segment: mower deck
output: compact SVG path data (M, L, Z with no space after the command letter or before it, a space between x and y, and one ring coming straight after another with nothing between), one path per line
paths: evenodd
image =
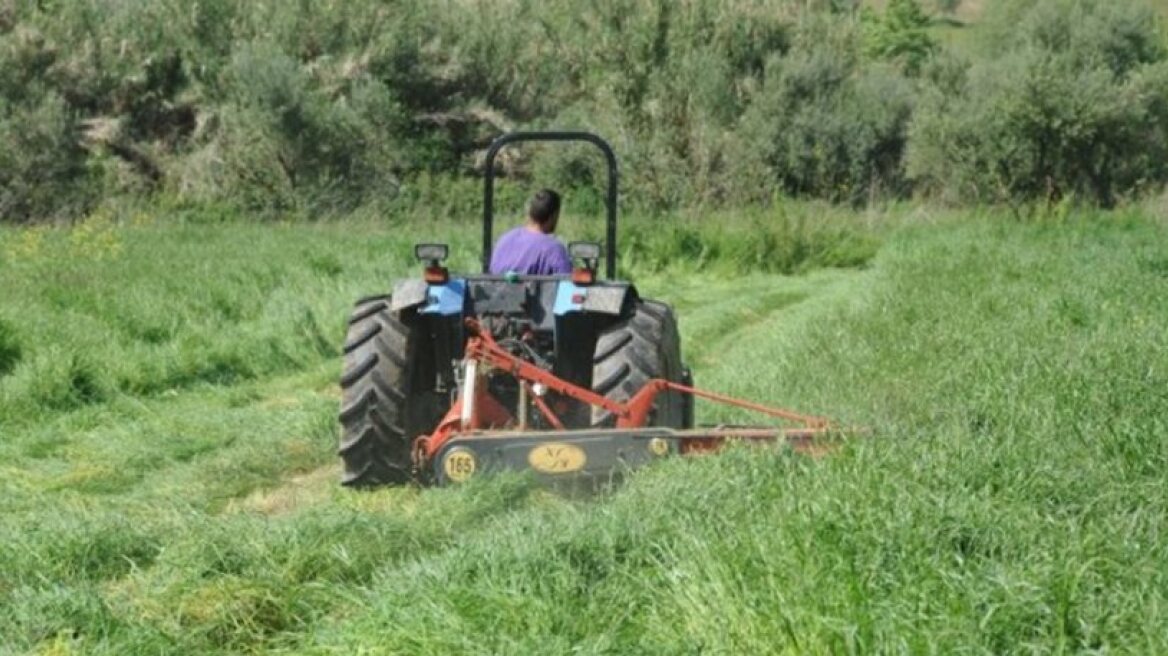
M822 428L709 427L681 430L664 427L530 431L478 431L455 436L448 440L432 460L432 480L441 485L465 482L475 475L530 470L543 482L552 483L567 480L601 483L670 455L710 452L722 447L728 441L771 443L782 441L795 450L815 455L826 449L819 441L828 431Z
M732 441L772 443L782 441L800 451L814 454L826 450L815 438L833 432L831 421L726 396L661 379L650 380L622 404L569 382L501 347L477 320L466 319L469 338L464 361L464 382L459 396L433 433L416 438L413 451L415 471L439 485L464 482L479 473L532 469L542 479L560 480L568 478L601 481L671 454L689 455L716 451ZM647 425L656 396L668 390L798 423L799 427L723 426L684 429ZM542 398L549 391L613 413L616 427L568 428ZM489 394L486 378L491 375L511 376L519 382L521 393L514 413ZM529 403L536 408L553 430L528 427Z

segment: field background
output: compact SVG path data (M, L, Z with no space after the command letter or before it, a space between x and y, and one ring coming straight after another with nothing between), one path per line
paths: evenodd
M275 653L497 654L984 653L1168 653L1168 197L1168 50L1162 1L1015 0L946 2L797 0L649 1L244 3L233 0L0 1L0 654ZM613 139L624 168L619 270L643 292L677 307L685 357L703 387L869 427L871 435L822 460L754 448L661 464L594 498L564 498L510 475L445 490L342 491L336 459L339 352L351 303L417 271L409 256L414 241L449 241L455 269L472 270L478 255L478 153L502 128L592 128ZM599 235L596 161L582 151L526 149L503 162L500 223L513 221L533 186L550 183L566 191L565 239ZM698 402L703 423L747 418Z
M846 253L844 260L795 259L798 276L758 271L741 261L675 256L665 268L646 254L668 253L709 225L676 218L626 271L644 292L677 305L687 359L703 386L869 426L873 436L819 462L764 450L736 449L720 456L666 463L595 499L567 499L534 489L522 476L479 481L459 490L393 489L360 494L339 489L335 462L338 350L350 300L413 270L405 260L412 239L450 235L464 265L474 260L475 245L456 224L422 228L375 224L204 225L175 217L4 232L0 316L7 373L1 378L0 631L5 652L108 653L254 651L411 653L1116 652L1157 653L1168 649L1165 468L1168 458L1168 233L1149 207L1019 221L1008 214L895 211L854 215L792 206L784 219L806 253ZM735 230L722 227L699 240L731 254ZM733 419L699 405L700 420Z

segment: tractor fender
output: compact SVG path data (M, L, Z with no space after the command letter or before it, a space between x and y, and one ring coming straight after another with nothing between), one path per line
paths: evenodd
M390 309L397 311L416 307L419 314L430 314L446 316L459 315L463 313L465 301L466 281L461 279L451 279L444 283L436 284L414 279L399 281L395 286Z
M419 315L429 315L454 316L463 314L465 305L466 281L461 279L451 279L444 283L427 283L423 281L401 281L395 288L392 305L394 310L416 307Z
M563 316L570 313L579 312L612 315L621 315L632 301L638 298L635 288L629 283L603 283L594 285L582 286L569 281L562 281L558 283L553 311L556 316Z
M429 285L421 279L405 279L397 282L394 286L391 302L391 308L394 312L415 307L427 302Z

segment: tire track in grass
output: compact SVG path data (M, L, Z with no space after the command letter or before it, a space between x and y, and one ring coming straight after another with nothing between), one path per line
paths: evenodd
M14 559L3 549L0 558L11 581L30 581L47 563L56 588L114 609L109 617L120 625L169 635L191 653L204 651L211 643L247 651L276 638L281 631L302 632L314 613L328 613L378 569L408 556L417 545L443 552L470 534L491 530L498 516L530 504L530 485L520 480L485 481L467 489L426 491L401 487L361 495L340 489L334 455L335 395L333 391L334 365L231 387L209 387L156 399L149 399L99 415L93 408L57 417L45 432L88 428L75 453L81 462L116 463L121 452L151 459L155 466L128 488L111 491L87 487L52 488L49 484L72 462L37 462L39 477L6 506L26 509L0 521L0 532L24 536L14 552L36 555ZM16 640L36 643L36 626L18 619L3 625ZM0 605L19 602L25 615L52 592L29 587L30 601L0 597ZM209 447L190 458L175 458L184 441L198 437ZM32 516L36 508L51 503L58 507L50 523ZM66 618L44 620L52 627L71 626ZM92 639L85 624L78 639Z
M864 289L875 274L871 271L823 271L797 277L773 276L762 277L746 286L739 283L706 283L710 295L721 294L723 299L682 313L683 350L687 363L694 368L695 379L698 386L747 399L817 413L829 410L806 402L796 393L801 372L788 371L784 360L760 361L761 352L794 352L809 333L825 329L835 312L849 303L862 302ZM757 415L698 400L698 423L758 421ZM687 329L686 316L694 318ZM776 342L790 346L776 349Z
M735 341L736 337L756 325L770 320L778 313L809 298L808 294L801 292L785 291L767 293L761 297L758 306L743 305L739 303L726 303L725 312L719 315L707 326L703 326L689 337L687 352L690 366L713 367L718 365L717 354L726 343Z
M646 283L645 287L676 308L683 340L683 356L688 364L698 370L721 368L722 354L743 344L742 336L761 326L773 326L781 315L797 315L802 313L796 307L808 304L819 306L821 299L835 296L839 287L847 285L864 272L844 271L825 271L797 277L774 275L760 276L731 280L701 276L693 276L680 281L673 279L665 286L654 280Z

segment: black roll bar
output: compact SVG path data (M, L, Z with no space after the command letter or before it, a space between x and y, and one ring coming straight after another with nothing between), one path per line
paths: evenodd
M618 177L616 157L610 145L598 135L582 131L546 131L542 132L515 132L503 134L491 143L486 153L483 204L483 246L482 273L489 273L493 242L494 162L499 151L505 146L512 143L530 141L567 142L578 141L592 143L602 151L607 161L608 179L606 198L606 277L614 280L616 276L616 260Z

